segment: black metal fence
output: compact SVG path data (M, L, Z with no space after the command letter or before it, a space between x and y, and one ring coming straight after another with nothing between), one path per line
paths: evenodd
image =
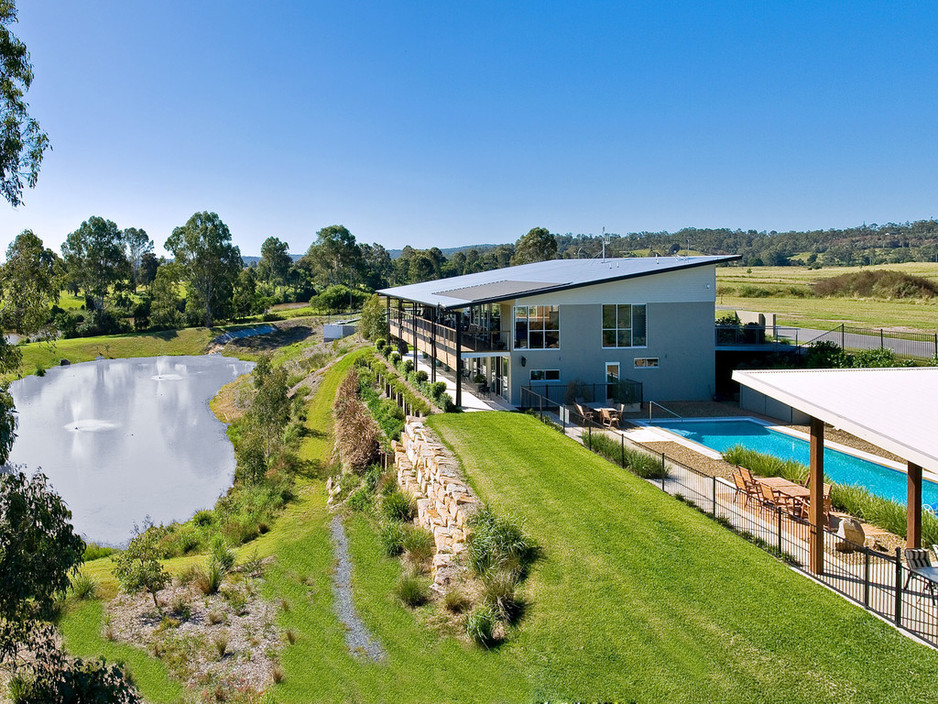
M694 506L728 528L778 557L797 570L821 582L842 595L934 647L938 647L938 586L913 573L904 563L901 548L889 553L857 544L827 528L823 528L824 572L820 575L808 571L809 549L813 526L779 507L766 505L737 491L734 485L721 478L704 473L674 458L627 438L624 433L600 425L579 415L570 407L539 395L532 389L521 389L526 408L547 424L621 467L628 469L637 451L650 457L638 474L665 492Z
M895 332L878 329L848 326L842 324L813 338L804 344L820 342L831 342L844 349L855 350L886 349L892 350L898 356L910 358L931 359L938 356L938 333Z

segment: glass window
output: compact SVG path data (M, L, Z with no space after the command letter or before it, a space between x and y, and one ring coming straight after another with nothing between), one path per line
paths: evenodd
M555 369L549 369L545 370L530 370L530 381L554 381L559 380L560 376L559 370Z
M559 348L560 343L559 322L559 306L516 306L514 310L515 322L515 349L546 349Z
M634 368L653 368L659 366L659 358L656 357L652 358L634 358Z
M610 305L602 305L602 341L603 347L615 348L641 347L646 345L647 341L646 332L646 306L642 304L635 305L625 304Z

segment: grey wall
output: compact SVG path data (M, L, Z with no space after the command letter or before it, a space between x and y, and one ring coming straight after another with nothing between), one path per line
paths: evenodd
M620 377L642 382L645 401L708 400L713 396L715 385L715 360L713 327L714 307L712 302L679 303L647 303L647 348L602 349L602 304L560 304L560 350L516 350L511 353L511 403L520 404L520 388L529 384L529 369L561 369L560 385L576 380L591 383L605 383L605 363L619 361ZM659 357L659 368L634 368L635 357ZM522 368L520 361L522 356L526 358L526 365Z
M809 415L777 400L743 385L740 385L740 408L766 416L777 419L789 424L807 424L811 421Z

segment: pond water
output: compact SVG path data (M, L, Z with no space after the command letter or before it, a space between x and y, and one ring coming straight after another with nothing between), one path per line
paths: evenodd
M215 355L101 360L50 369L44 377L29 376L10 385L18 414L17 436L8 462L24 466L28 474L41 469L72 511L74 528L88 540L107 545L122 545L131 537L133 528L148 516L155 524L188 519L199 509L211 507L232 483L235 464L233 448L227 437L225 425L216 419L208 403L221 387L253 369L254 363Z

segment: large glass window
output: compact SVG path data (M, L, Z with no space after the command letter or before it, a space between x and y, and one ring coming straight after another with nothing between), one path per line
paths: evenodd
M642 347L646 345L646 306L641 304L602 305L602 344L604 348L617 348Z
M515 306L514 311L515 349L548 349L559 348L559 306Z

